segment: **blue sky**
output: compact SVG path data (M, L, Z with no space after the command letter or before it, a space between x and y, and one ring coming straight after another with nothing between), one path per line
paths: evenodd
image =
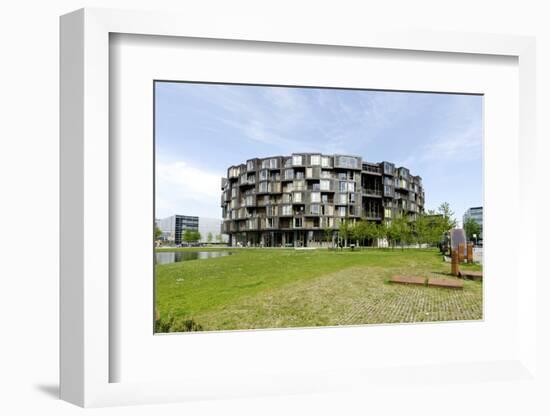
M389 161L409 168L411 173L422 177L426 196L426 209L435 209L444 201L449 202L459 222L466 208L482 205L482 143L483 131L482 114L483 100L481 96L466 95L274 87L156 82L156 215L159 219L176 213L221 218L220 197L220 181L228 166L241 163L251 158L290 154L294 152L314 152L358 155L371 162Z

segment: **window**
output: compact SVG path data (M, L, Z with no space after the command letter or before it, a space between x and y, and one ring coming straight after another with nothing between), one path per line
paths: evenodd
M338 216L343 217L347 216L346 215L346 207L338 207Z
M322 170L321 173L321 178L331 178L331 172L327 170Z
M355 157L343 156L339 156L338 159L338 166L353 169L357 168L357 160Z
M310 213L314 215L319 215L320 211L320 206L316 204L312 204L311 206L310 204Z
M312 203L316 203L320 202L320 193L318 192L313 192L309 195L311 195L311 201Z
M295 180L293 184L294 190L304 190L305 188L305 182L302 180Z
M311 164L312 165L316 166L320 165L321 161L321 159L320 155L311 155L311 160L310 158Z
M276 169L278 166L278 162L277 164L278 160L274 158L269 160L269 168L272 169Z
M307 167L309 168L306 168L306 177L308 178L312 178L313 176L313 169L311 167Z
M282 208L282 215L292 215L292 207L289 205L283 205Z
M339 184L339 191L342 192L346 192L347 190L347 182L343 181L340 181Z
M292 158L292 164L296 166L297 165L302 165L302 155L293 155Z
M264 192L268 192L268 183L266 182L260 182L259 187L259 192L266 193Z
M247 164L247 170L249 171L253 171L254 169L254 162L252 161L248 161Z
M293 201L296 203L301 203L302 201L302 194L299 192L295 192L293 195Z
M347 204L347 194L343 193L339 194L338 195L338 203L341 204Z
M273 218L267 218L267 228L273 228Z
M285 171L285 179L290 180L288 179L293 179L294 177L294 171L292 169L288 169L286 170Z
M323 203L325 204L328 203L328 195L324 194L321 196L322 202Z
M392 210L388 208L387 207L384 211L384 217L387 218L391 218L392 216Z
M296 172L295 175L296 179L304 179L304 172Z
M302 218L295 218L294 221L294 227L299 228L303 227L302 226Z
M248 195L250 196L246 196L246 205L249 206L254 205L254 196L252 195Z
M268 171L266 170L261 170L260 173L260 180L268 180Z
M355 197L355 193L350 193L349 196L349 202L351 203L355 203L356 199Z
M355 182L348 182L348 184L347 188L348 192L355 192Z
M330 181L328 180L321 180L320 183L320 189L322 190L326 190L326 191L330 190Z
M331 167L330 161L330 157L323 156L321 159L321 166L324 167Z
M235 198L237 194L237 190L236 188L232 188L231 193L231 197L234 198Z
M262 169L266 169L269 168L269 159L265 159L267 160L262 160L261 165Z

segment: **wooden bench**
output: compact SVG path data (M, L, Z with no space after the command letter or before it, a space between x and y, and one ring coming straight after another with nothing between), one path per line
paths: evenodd
M414 276L393 276L390 280L391 283L409 284L424 285L425 285L426 281L426 279L422 277Z
M445 279L433 278L429 278L428 282L428 286L439 287L457 289L462 289L465 283L461 280L455 279Z
M451 279L429 278L427 279L423 277L415 276L394 276L390 279L390 283L409 284L436 287L448 288L457 289L462 289L464 285L463 281L458 279Z

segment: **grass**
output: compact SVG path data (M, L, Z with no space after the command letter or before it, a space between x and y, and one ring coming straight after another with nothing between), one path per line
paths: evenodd
M382 323L482 319L482 282L465 281L463 290L390 284L387 279L397 274L453 278L450 274L450 264L444 262L436 250L398 249L375 249L352 251L273 249L230 249L233 255L205 260L195 260L156 266L156 303L160 321L185 322L184 328L191 322L202 330L217 330L322 326ZM479 265L464 265L463 269L480 270ZM182 248L177 251L202 251L204 248Z

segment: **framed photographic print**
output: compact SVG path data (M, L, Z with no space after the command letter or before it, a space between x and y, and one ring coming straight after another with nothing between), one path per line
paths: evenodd
M391 393L459 382L476 386L483 382L534 383L536 335L534 294L537 275L529 243L537 232L531 215L519 215L521 227L502 227L507 215L498 207L507 206L509 212L528 213L532 187L527 170L534 165L534 49L532 38L470 34L385 33L374 30L355 35L251 25L235 33L229 21L206 27L186 16L86 9L61 17L61 210L61 398L85 406L363 390L385 397ZM441 400L453 391L442 389Z
M352 89L155 81L155 277L156 333L331 326L482 319L482 197L482 95L383 91ZM451 250L462 258L460 266L452 264ZM465 214L459 225L454 210ZM462 254L455 240L462 237ZM450 249L451 236L456 247Z

